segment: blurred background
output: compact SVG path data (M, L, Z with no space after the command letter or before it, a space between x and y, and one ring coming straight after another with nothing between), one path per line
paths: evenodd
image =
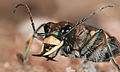
M45 23L52 21L50 22L68 21L75 24L76 23L83 18L87 16L92 12L106 5L112 5L115 7L113 8L107 8L93 16L85 22L84 23L95 27L104 29L107 32L113 36L115 36L120 42L120 0L0 0L0 72L81 72L76 69L81 66L82 60L80 59L72 59L66 58L62 56L58 55L55 59L59 61L58 62L46 61L46 59L44 58L32 57L31 54L37 52L39 52L41 45L38 41L34 41L32 45L31 50L28 57L27 62L24 64L23 64L17 59L16 55L19 54L19 53L24 55L26 53L25 52L26 41L29 39L33 32L29 18L27 13L26 12L24 7L22 7L18 8L15 14L13 12L14 7L18 4L21 3L25 3L29 6L32 13L35 25L37 27L42 24ZM90 62L90 64L94 65L100 72L115 72L115 69L111 63L112 62L106 63L94 63ZM117 58L116 59L118 64L120 65L119 57ZM44 30L42 29L40 32L41 32Z

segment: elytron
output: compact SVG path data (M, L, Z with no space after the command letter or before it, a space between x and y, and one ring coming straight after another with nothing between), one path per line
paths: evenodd
M23 63L26 59L32 43L33 39L36 38L41 41L42 41L42 47L40 51L40 54L34 54L31 56L43 57L47 58L47 62L49 60L56 61L54 58L56 57L59 52L60 52L60 54L66 57L75 58L81 58L87 61L100 62L108 62L111 60L116 68L119 70L120 70L119 66L116 63L115 58L119 56L120 56L120 45L116 38L112 36L106 32L102 29L98 29L94 27L83 24L82 23L100 11L104 10L102 9L113 7L112 5L105 6L97 10L81 20L76 24L75 25L69 22L62 21L62 22L55 23L53 22L49 22L41 25L37 28L35 28L34 23L32 17L32 15L28 6L29 5L23 4L19 4L15 7L14 11L14 13L19 6L23 6L25 7L28 14L30 18L32 25L33 30L34 32L32 36L28 41L27 44L27 49L24 58L22 58ZM42 26L44 28L44 33L38 33L38 29L39 31ZM43 37L42 39L40 38Z

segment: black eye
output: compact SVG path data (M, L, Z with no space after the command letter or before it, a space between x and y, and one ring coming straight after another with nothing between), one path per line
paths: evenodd
M64 26L66 27L61 28L61 31L59 31L63 34L67 33L67 31L68 33L71 28L71 26L69 25Z

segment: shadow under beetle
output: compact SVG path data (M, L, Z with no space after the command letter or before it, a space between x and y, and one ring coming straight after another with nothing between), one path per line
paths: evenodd
M40 25L39 27L35 29L34 23L32 17L32 15L28 6L29 5L23 4L19 4L15 7L14 11L14 13L19 6L23 6L26 7L26 10L30 18L32 25L33 30L34 32L32 36L27 42L27 49L24 58L21 58L23 62L26 60L28 52L29 52L33 39L36 38L41 41L42 41L42 47L40 53L41 54L34 54L31 56L43 57L47 58L47 62L48 60L57 61L53 58L55 58L60 50L61 53L60 54L66 57L75 58L82 58L86 60L86 61L101 62L109 62L111 60L116 68L119 70L120 70L119 66L116 63L114 58L120 56L120 44L115 37L112 36L108 34L108 33L101 29L98 29L94 27L82 24L80 23L82 23L95 14L104 9L110 7L114 7L110 5L106 6L105 6L97 10L89 15L85 18L84 18L75 25L71 24L73 23L63 21L63 22L56 23L52 22L49 22L45 24ZM40 30L41 27L43 27L45 33L39 33L36 31ZM39 37L43 36L44 38L42 39Z

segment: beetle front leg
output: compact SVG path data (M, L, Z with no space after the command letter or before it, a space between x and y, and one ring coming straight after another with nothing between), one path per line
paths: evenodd
M23 55L21 53L17 53L17 55L16 55L19 62L22 63L26 60L28 54L32 43L33 41L33 37L34 39L33 35L27 42L26 47L26 52L23 58Z
M31 39L27 41L27 45L26 49L27 47L25 55L23 59L23 63L25 61L29 52L31 45L33 41L34 37L33 36L30 38Z

